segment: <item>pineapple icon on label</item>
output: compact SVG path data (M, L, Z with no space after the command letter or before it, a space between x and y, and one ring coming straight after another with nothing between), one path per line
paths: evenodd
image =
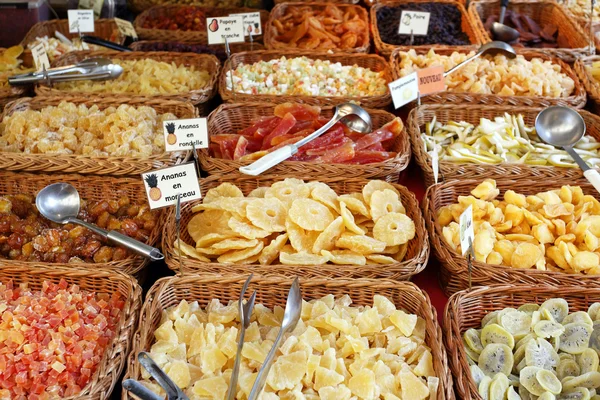
M175 130L175 124L173 123L168 123L167 122L166 127L168 133L167 138L167 142L169 145L173 145L177 143L177 136L174 134Z
M156 201L160 200L162 196L161 190L157 187L158 185L158 178L156 174L151 174L147 176L146 175L145 180L146 182L150 188L149 192L149 196L151 200Z

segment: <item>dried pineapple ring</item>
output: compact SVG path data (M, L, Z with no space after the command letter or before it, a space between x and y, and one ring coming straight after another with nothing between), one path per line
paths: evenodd
M258 187L250 192L247 197L258 198L264 198L265 196L265 194L269 188L267 187Z
M285 233L280 235L273 239L269 245L264 247L258 259L259 263L262 265L268 265L272 263L278 257L280 252L283 248L287 242L289 234Z
M205 210L220 210L229 212L233 214L236 214L244 218L246 217L246 208L250 200L245 198L220 197L214 199L209 203L198 204L192 207L192 212L199 212Z
M366 258L361 254L356 253L352 251L346 250L336 250L332 251L322 250L321 253L324 256L331 262L335 264L344 265L366 265Z
M374 254L372 255L367 255L366 258L368 261L372 261L377 264L394 264L397 262L394 258L390 257L380 254Z
M385 249L386 245L384 242L375 239L368 236L362 235L358 235L346 232L336 241L336 246L339 247L348 249L360 254L367 255L367 254L380 253Z
M321 265L327 263L327 257L304 252L292 253L287 253L283 251L279 253L279 257L281 264L294 265Z
M385 243L390 246L399 245L403 244L414 238L416 231L415 224L409 217L404 214L398 213L389 213L378 220L375 224L373 231L374 238Z
M364 186L362 192L364 200L367 205L370 205L371 201L371 196L375 191L388 189L393 191L400 196L399 192L394 186L387 182L380 180L371 180L368 184Z
M362 195L359 194L360 198L354 197L350 194L346 194L338 197L338 200L345 203L347 208L351 211L356 214L360 214L366 218L371 219L370 213L362 199Z
M324 231L320 233L312 248L312 252L316 254L321 254L321 250L325 250L329 251L333 249L337 240L345 230L344 221L341 216L335 219Z
M290 178L285 179L287 180L273 183L266 191L264 195L265 198L277 198L282 201L286 208L290 208L295 199L308 198L310 195L310 189L303 181L293 180Z
M232 214L219 210L209 210L195 215L189 222L187 226L188 232L194 241L198 241L202 236L212 233L225 235L233 233L227 223Z
M233 238L231 239L226 239L220 242L213 244L211 248L218 250L224 249L227 250L237 250L246 249L251 247L255 247L258 243L258 239L237 239Z
M304 229L314 231L323 231L334 219L333 215L329 209L324 205L314 200L305 198L301 198L293 201L292 205L289 211L289 215L292 221Z
M293 249L298 252L305 252L309 253L311 252L318 237L320 233L313 231L306 231L292 221L288 216L285 223L286 229L289 236L289 240Z
M338 213L340 208L337 193L327 185L323 183L319 182L310 182L308 185L312 188L310 196L313 199L322 203Z
M203 199L203 203L207 204L212 202L217 199L224 197L240 198L244 196L241 190L236 186L230 183L225 182L214 188L208 190Z
M220 256L217 260L220 263L225 263L223 264L231 263L235 263L259 254L264 247L264 243L260 240L255 247L245 249L237 251L231 251Z
M270 235L271 233L262 229L256 227L251 224L241 221L234 217L231 217L228 222L228 225L232 231L245 238L250 239L264 238Z
M256 199L248 204L246 211L247 218L252 222L252 224L268 232L280 232L285 230L285 215L286 211L282 202L276 198Z
M208 258L198 252L195 247L191 246L184 242L180 240L178 243L177 239L173 244L174 252L179 257L179 246L181 246L181 252L185 255L196 259L203 262L208 262L206 263L212 262Z
M341 202L340 205L340 210L343 221L346 228L350 231L355 233L359 235L363 235L367 232L364 230L355 223L354 217L351 212L347 210L345 203Z
M196 242L196 247L205 248L203 247L208 247L214 244L223 240L231 238L236 236L224 235L215 233L211 233L203 236L197 241Z
M370 207L370 212L372 219L376 222L381 217L391 212L405 214L406 211L400 199L398 194L393 191L388 189L374 191L371 196Z

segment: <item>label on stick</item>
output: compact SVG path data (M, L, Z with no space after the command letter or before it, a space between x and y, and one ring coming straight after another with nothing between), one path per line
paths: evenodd
M460 229L460 241L462 253L463 257L469 252L473 242L474 238L473 216L472 209L471 205L460 215L460 221L459 225Z
M192 150L194 145L196 149L208 147L208 135L207 122L206 118L195 118L193 119L185 119L168 121L164 121L163 123L166 151L169 152L187 150Z
M142 174L142 177L150 207L152 209L175 205L177 201L179 194L181 194L181 203L199 199L201 198L201 192L194 162L161 169Z
M68 10L69 33L83 33L94 32L94 14L93 10Z
M226 17L222 17L208 18L206 19L208 35L208 44L225 44L225 37L229 43L235 43L244 42L245 38L243 18L240 16L230 16Z
M31 49L32 55L37 71L40 71L45 68L46 70L50 68L50 64L45 47L43 43L39 43Z
M397 109L412 101L416 100L419 95L417 73L414 72L388 84L393 101L395 109Z
M430 12L408 11L402 11L399 27L398 33L405 35L427 35L430 17Z
M101 14L104 1L105 0L79 0L78 9L84 9L93 10L95 18L99 18Z
M417 71L419 92L423 96L434 93L440 92L445 90L444 72L444 68L441 66L435 66L433 67L426 68Z
M234 17L237 16L241 16L243 20L244 30L244 35L249 37L251 33L254 37L262 34L262 28L260 14L258 11L253 13L249 13L231 14L230 16Z
M137 40L138 36L136 31L134 27L131 22L118 18L114 18L115 23L116 23L119 30L122 35L131 37L132 38Z

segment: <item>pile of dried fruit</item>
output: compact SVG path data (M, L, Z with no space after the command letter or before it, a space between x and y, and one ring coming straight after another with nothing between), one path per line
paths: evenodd
M143 28L150 29L174 30L189 31L202 31L206 30L206 16L203 10L197 7L191 6L179 7L170 15L163 14L148 18L144 21Z
M18 58L23 52L23 47L19 45L8 48L0 54L0 88L7 87L9 86L8 81L8 77L17 74L24 73L28 71L21 66L22 61Z
M89 50L96 51L105 49L103 47L89 44L82 41L77 37L70 38L72 45L63 42L53 37L44 36L42 37L38 37L33 41L27 44L27 48L30 50L41 43L43 44L50 62L52 62L67 53L74 51ZM117 41L116 37L108 39L112 41Z
M481 321L481 329L468 329L464 334L464 346L470 365L471 375L483 399L535 399L542 400L595 399L599 397L597 391L600 387L599 356L600 346L596 332L600 316L600 303L593 303L587 312L581 311L569 313L569 304L563 298L552 298L540 305L531 303L523 305L517 309L507 308L489 313Z
M387 297L374 295L373 306L353 307L351 298L347 295L337 298L330 294L317 300L303 301L300 321L292 333L286 336L277 354L261 398L273 400L278 399L344 400L355 399L408 399L413 400L436 399L439 382L434 369L432 352L425 342L426 324L425 319L398 309ZM203 311L196 302L189 304L185 301L164 311L160 326L154 333L156 339L149 354L190 398L225 399L236 351L239 322L237 301L224 305L214 298ZM247 398L261 366L277 335L283 314L282 307L275 307L274 311L261 304L257 304L246 332L243 350L236 399ZM143 384L155 392L164 395L162 389L142 370Z
M26 399L35 400L61 398L77 395L89 382L95 372L107 346L113 337L124 305L124 299L118 293L106 294L99 294L82 290L76 285L69 285L64 279L58 284L44 282L41 290L31 290L26 284L14 287L12 281L0 283L0 308L2 315L0 322L0 397L4 399Z
M87 229L73 224L60 225L43 218L35 207L35 197L27 194L20 194L0 197L0 257L15 260L66 263L88 262L103 263L125 259L131 254L127 249L105 245L99 237ZM157 213L150 210L146 204L134 204L125 196L118 200L82 201L78 218L110 230L115 230L146 243L157 222Z
M515 47L546 48L569 48L568 42L563 36L559 35L559 28L555 25L547 22L543 23L543 27L539 25L528 15L519 13L515 11L507 10L506 13L504 24L515 29L520 33L520 37L511 45ZM493 14L486 19L484 26L489 36L492 37L491 30L493 23L499 21L499 15Z
M368 24L361 12L361 7L351 6L341 8L331 4L326 6L315 5L311 6L287 6L282 17L272 20L274 39L273 44L279 48L286 47L303 49L322 50L339 49L348 50L368 45L368 35L369 29Z
M496 187L496 181L487 179L471 191L472 196L459 196L458 203L443 207L438 212L437 220L443 228L442 232L445 240L450 247L460 252L459 223L460 215L468 206L472 204L475 237L473 243L476 260L495 265L505 265L515 268L544 270L567 273L580 273L590 275L600 275L600 202L590 195L585 195L579 186L563 186L557 190L543 192L528 196L509 190L505 191L503 200L496 200L500 192Z
M270 152L286 145L292 144L309 135L327 123L329 119L320 116L320 107L290 103L284 103L275 107L274 116L260 117L252 121L250 126L235 133L214 135L210 136L210 151L212 156L224 159L245 161L258 159ZM362 134L351 131L344 124L338 123L320 137L300 148L298 153L287 160L321 163L367 164L381 162L393 157L397 154L389 151L397 136L401 134L403 125L399 117L371 133Z
M344 265L389 264L401 262L406 254L409 242L416 234L414 221L405 214L405 209L396 188L387 182L374 180L365 185L362 192L340 195L324 183L314 181L306 184L300 179L287 178L268 187L258 187L245 198L240 188L226 182L208 191L201 204L194 206L191 211L199 213L190 220L187 228L190 236L196 243L195 248L182 242L181 250L185 255L206 262L216 259L220 263L252 264L258 262L264 266L278 261L282 264L301 265L321 265L329 262ZM180 247L175 243L176 250Z
M413 35L413 45L420 45L435 44L459 46L460 45L468 45L471 43L469 37L462 29L462 16L460 11L455 5L440 3L408 3L392 7L386 6L380 8L377 12L377 26L381 40L385 43L396 45L410 45L410 35L402 35L398 33L401 16L403 11L410 11L429 12L430 14L428 35Z

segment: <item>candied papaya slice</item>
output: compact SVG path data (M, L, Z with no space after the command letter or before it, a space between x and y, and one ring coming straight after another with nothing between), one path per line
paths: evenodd
M386 150L383 146L381 142L378 142L370 146L363 150L372 151L385 152Z
M284 118L288 113L292 114L296 120L301 121L312 121L318 118L321 111L320 107L303 104L293 103L284 103L276 106L274 110L274 115L280 118Z
M341 125L336 124L327 132L318 138L303 146L299 149L309 154L308 151L314 149L326 148L330 148L342 145L346 138L343 132Z
M381 151L362 150L356 152L354 158L345 162L349 164L368 164L382 162L395 156L396 153Z
M280 118L273 116L267 117L260 117L251 121L252 125L246 128L239 131L238 134L245 136L264 137L267 133L271 131L276 127L280 120Z
M354 158L355 154L354 146L356 145L350 140L348 138L347 141L342 145L329 150L328 152L318 158L318 162L329 163L343 163Z
M233 155L233 159L236 160L240 159L242 157L247 154L247 152L248 140L243 136L239 136Z
M307 130L314 131L312 127L314 120L308 121L304 121L298 120L294 126L289 132L289 134L295 134L302 131Z
M291 129L295 125L296 121L295 117L291 113L287 113L281 120L277 126L264 138L262 149L267 149L271 146L271 142L273 138L287 134Z
M392 132L386 129L380 129L376 131L365 135L356 142L356 150L359 151L368 148L373 145L392 139L395 136Z

